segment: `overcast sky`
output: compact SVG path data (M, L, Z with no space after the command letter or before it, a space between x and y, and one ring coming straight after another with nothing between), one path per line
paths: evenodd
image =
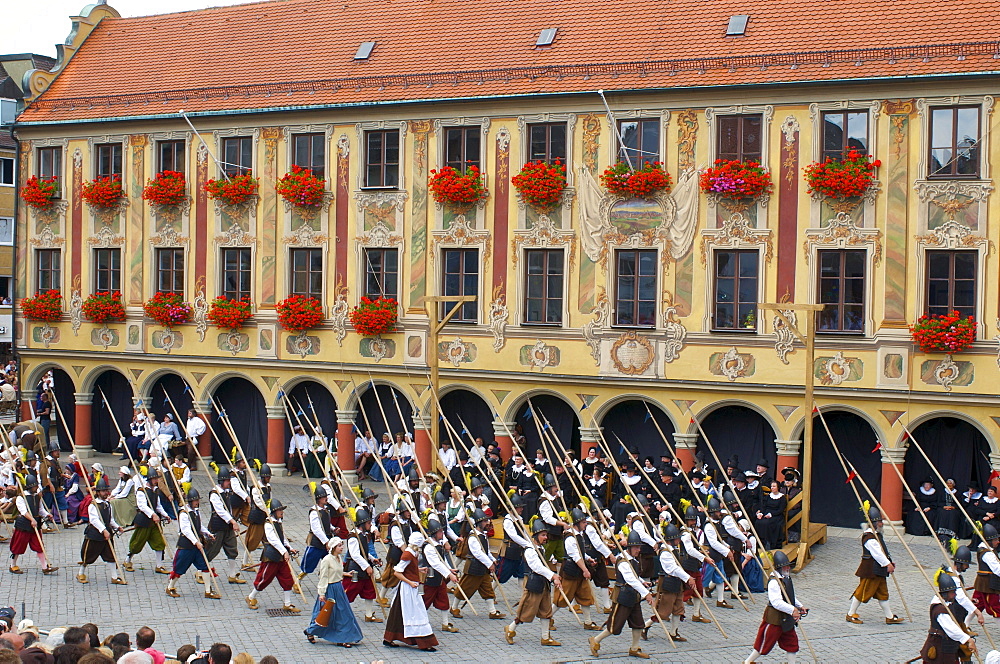
M33 53L55 57L55 44L64 42L71 30L70 16L77 15L88 4L87 0L2 0L4 5L3 19L0 23L0 54ZM109 0L108 4L114 7L123 17L138 16L244 3L249 0Z

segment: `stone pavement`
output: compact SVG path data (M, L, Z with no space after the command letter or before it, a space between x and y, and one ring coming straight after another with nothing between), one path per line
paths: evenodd
M439 633L440 652L432 653L382 647L380 625L362 623L366 641L348 651L323 642L311 646L302 636L315 595L315 574L303 580L303 588L309 600L299 617L268 617L264 610L281 607L281 592L275 583L260 596L261 610L249 611L243 600L250 587L224 584L222 601L202 599L203 587L196 585L190 572L179 582L180 599L170 599L164 592L167 576L153 574L156 559L148 549L136 558L136 573L128 574L129 586L111 586L102 563L89 567L90 585L79 585L74 579L83 534L79 528L46 536L45 543L55 564L62 566L55 577L42 576L35 558L21 558L26 575L12 575L0 570L0 603L12 605L43 628L94 622L100 626L102 635L123 630L131 634L144 624L157 630L157 647L171 654L181 645L199 640L203 648L218 640L257 657L273 653L282 664L334 662L563 662L592 661L587 644L588 636L564 610L557 617L558 630L552 636L565 644L560 648L540 646L538 622L520 627L515 646L505 644L501 627L510 620L492 621L465 611L466 618L457 622L460 634ZM844 620L860 551L858 531L833 528L827 544L814 549L815 560L795 578L797 596L811 611L803 625L820 662L902 662L918 655L928 625L927 604L933 594L900 543L890 538L890 550L899 564L897 575L915 622L888 626L874 601L860 610L865 625L851 625ZM741 608L715 611L729 636L727 641L713 625L683 622L680 633L690 640L672 649L662 632L654 628L643 646L658 662L739 662L749 653L764 606L764 594L759 594L747 613ZM275 494L286 506L286 530L297 548L302 549L307 526L306 511L310 501L302 478L277 477ZM639 661L625 657L631 639L628 632L604 640L600 661ZM941 561L940 552L929 538L907 538L916 555L931 573ZM897 614L906 616L898 595L890 583L890 601ZM93 457L111 471L118 465L110 454ZM520 593L515 579L504 586L511 603ZM177 538L173 524L168 527L168 555L172 555ZM196 486L204 492L209 488L203 472L195 475ZM809 651L802 637L799 661L809 661ZM785 661L778 649L762 661ZM979 637L984 654L990 648L987 639ZM988 623L995 638L1000 638L996 623ZM484 615L482 600L475 599L477 608ZM126 546L119 541L117 549L122 556ZM965 575L970 584L975 569ZM501 599L497 606L509 614Z

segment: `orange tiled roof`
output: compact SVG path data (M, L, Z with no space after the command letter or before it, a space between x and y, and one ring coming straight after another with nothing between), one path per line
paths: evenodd
M1000 70L1000 29L993 0L597 0L274 0L266 2L145 17L103 19L55 81L19 118L22 123L173 114L181 108L191 111L218 111L588 91L841 80L989 72ZM725 37L729 17L738 14L751 15L744 37ZM553 46L536 48L535 42L542 29L559 28ZM363 41L378 42L368 61L354 61L354 53Z

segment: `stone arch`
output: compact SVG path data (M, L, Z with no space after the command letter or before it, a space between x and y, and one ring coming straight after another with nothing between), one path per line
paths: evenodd
M96 390L96 385L98 381L106 372L111 371L115 372L121 375L130 386L130 393L132 392L131 385L134 384L132 378L119 366L111 364L102 364L91 369L81 380L79 391L82 393L93 393L96 399L100 397Z
M777 437L781 430L778 422L761 407L754 403L740 399L726 399L711 403L693 415L699 422L703 422L705 417L722 408L734 406L742 407L756 412L759 415L769 424ZM698 429L697 425L693 423L689 423L687 433L698 433ZM687 416L687 411L683 414Z
M251 374L244 373L240 371L231 370L225 371L213 377L206 383L204 387L199 388L189 381L187 382L191 386L193 390L200 391L200 396L201 404L209 404L206 412L212 410L210 402L210 398L222 384L232 378L241 378L252 384L263 397L271 391L258 377Z
M311 377L298 377L295 382L285 383L281 386L287 397L282 397L275 405L282 409L285 416L285 433L286 441L292 434L291 423L301 424L306 435L313 438L318 429L323 437L332 438L337 431L337 404L335 396L324 383ZM310 463L310 476L317 475L321 477L322 473Z
M357 385L357 389L351 393L350 410L356 410L355 428L362 431L371 428L376 441L381 441L382 433L390 433L390 439L395 433L404 432L414 433L413 415L415 411L413 403L405 391L396 384L390 381L375 379Z
M966 413L950 409L946 410L938 410L925 413L906 423L908 429L915 434L918 427L931 420L943 417L953 418L964 421L976 428L979 432L986 440L989 445L991 453L1000 455L1000 445L987 429L982 426L980 422ZM905 431L901 431L897 438L896 446L907 447Z
M441 412L461 438L455 452L458 453L472 446L472 438L481 437L486 446L493 440L494 434L493 424L494 420L494 412L488 401L477 391L460 385L452 385L447 392L441 391ZM444 421L438 421L438 441L451 440ZM468 428L468 435L463 435L463 422Z
M517 435L519 425L525 438L524 451L529 458L533 458L535 451L541 448L541 437L538 430L544 425L544 420L537 417L533 411L529 418L529 400L540 415L547 419L564 447L568 450L575 450L579 456L581 444L580 421L579 413L564 395L548 390L532 390L518 399L520 405L511 410L513 417L509 420L514 422L514 434ZM546 449L550 451L547 444Z
M646 395L639 393L623 393L615 396L602 403L594 412L595 420L599 423L603 420L606 414L616 406L624 402L633 401L643 401L660 410L668 419L673 429L677 431L677 426L678 422L670 412L668 408L658 401Z
M53 392L62 414L61 418L54 405L51 420L55 426L50 428L49 435L51 440L53 435L57 438L61 450L69 452L72 448L69 437L76 432L75 404L76 382L68 371L60 364L56 362L44 362L33 368L30 382L24 385L24 389L33 391L45 372L53 370L54 386ZM39 398L36 393L35 402Z
M876 419L869 413L855 406L837 403L835 404L822 404L822 410L824 414L835 412L848 412L861 418L868 424L883 443L887 444L886 436L887 432L881 427ZM803 436L805 424L805 417L800 417L793 428L790 439L796 441L801 441ZM814 428L823 426L817 419L814 424Z
M64 366L58 362L46 360L36 364L32 364L26 380L22 381L21 385L22 390L35 390L38 383L45 372L51 369L53 370L58 369L69 375Z
M705 464L716 469L721 464L728 464L732 456L737 456L741 471L754 466L763 457L770 469L769 475L773 476L776 464L776 447L774 442L777 438L779 430L774 421L756 405L742 400L724 400L710 405L700 411L696 416L709 439L711 449L695 423L689 425L689 433L698 433L697 450L704 455ZM718 464L712 452L712 448L719 457Z
M526 391L514 398L504 414L506 421L514 421L518 413L524 409L529 399L533 399L538 396L545 395L551 396L559 399L567 403L573 411L579 421L583 421L580 415L580 409L565 395L557 391L541 387Z
M673 434L676 430L672 420L664 408L654 401L638 394L614 399L604 406L598 413L598 423L612 452L619 450L622 444L635 453L641 466L646 456L652 456L654 464L659 465L661 455L669 455L674 446ZM660 430L667 439L669 447L663 442ZM645 404L649 405L648 412Z
M139 390L139 394L157 399L157 397L162 401L163 396L161 391L158 395L158 384L161 383L164 376L175 376L181 381L186 383L191 386L192 390L196 390L194 382L189 376L182 371L171 367L162 367L145 374L143 380L138 384Z

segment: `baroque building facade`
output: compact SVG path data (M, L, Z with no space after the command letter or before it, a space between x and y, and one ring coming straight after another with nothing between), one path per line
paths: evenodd
M809 27L824 22L806 2L783 1L784 14L742 17L685 3L624 57L609 40L590 40L577 3L537 3L538 14L472 57L448 26L476 24L487 9L447 2L436 22L393 37L366 25L361 8L312 18L340 26L324 46L292 29L301 0L127 19L105 4L86 8L53 69L29 72L30 91L16 125L20 178L57 175L64 183L61 200L48 212L18 207L16 298L57 287L63 296L63 320L45 324L16 317L15 333L25 389L52 368L63 417L79 444L110 452L118 438L107 412L125 424L137 399L159 414L190 405L211 413L213 397L230 413L249 454L282 464L290 417L313 417L340 440L339 462L352 468L354 430L412 430L425 467L442 432L430 418L429 366L439 366L441 409L456 426L508 448L518 425L532 448L546 424L582 453L598 443L657 457L670 445L689 463L704 446L699 423L723 459L738 454L742 465L801 466L804 376L811 374L830 432L816 419L813 489L833 498L815 504L813 521L857 525L830 436L899 519L904 494L893 463L914 483L928 473L914 439L960 484L985 481L1000 457L996 195L991 168L1000 155L995 129L995 44L972 40L962 31L996 30L971 2L967 25L933 33L909 28L927 18L921 5L896 14L877 41L848 50L836 47L857 27L835 17L826 37ZM853 148L880 161L875 185L847 204L808 194L803 168ZM719 158L761 161L774 182L769 195L737 203L700 191L699 175ZM908 329L920 315L954 310L978 321L976 342L962 354L921 353ZM670 191L645 200L616 197L601 184L601 173L621 159L662 162L674 181ZM433 169L471 163L483 171L490 196L459 214L435 203L427 184ZM567 186L557 207L542 214L523 203L510 181L528 160L556 161L567 166ZM361 297L385 294L399 300L398 331L372 338L354 333L348 314ZM295 165L310 168L328 182L323 205L308 215L281 200L275 182ZM757 308L758 303L819 303L813 367L775 311ZM295 292L320 298L325 321L304 333L286 333L278 323L274 305ZM208 199L203 185L226 170L258 176L260 189L247 205L225 206ZM187 202L164 215L141 198L146 181L165 169L186 173ZM193 320L168 330L143 316L143 303L158 292L176 292L193 305ZM218 295L250 298L255 314L237 333L214 328L205 315ZM94 211L79 197L82 185L100 175L120 175L127 196L114 210ZM104 326L85 321L81 304L91 293L120 290L128 319ZM426 297L475 295L434 338ZM213 61L206 44L229 44L239 56ZM659 11L637 0L615 10L631 16ZM406 25L420 3L403 3L396 19ZM663 45L665 25L678 31L677 44ZM795 323L812 313L786 311ZM201 453L219 452L207 437Z

